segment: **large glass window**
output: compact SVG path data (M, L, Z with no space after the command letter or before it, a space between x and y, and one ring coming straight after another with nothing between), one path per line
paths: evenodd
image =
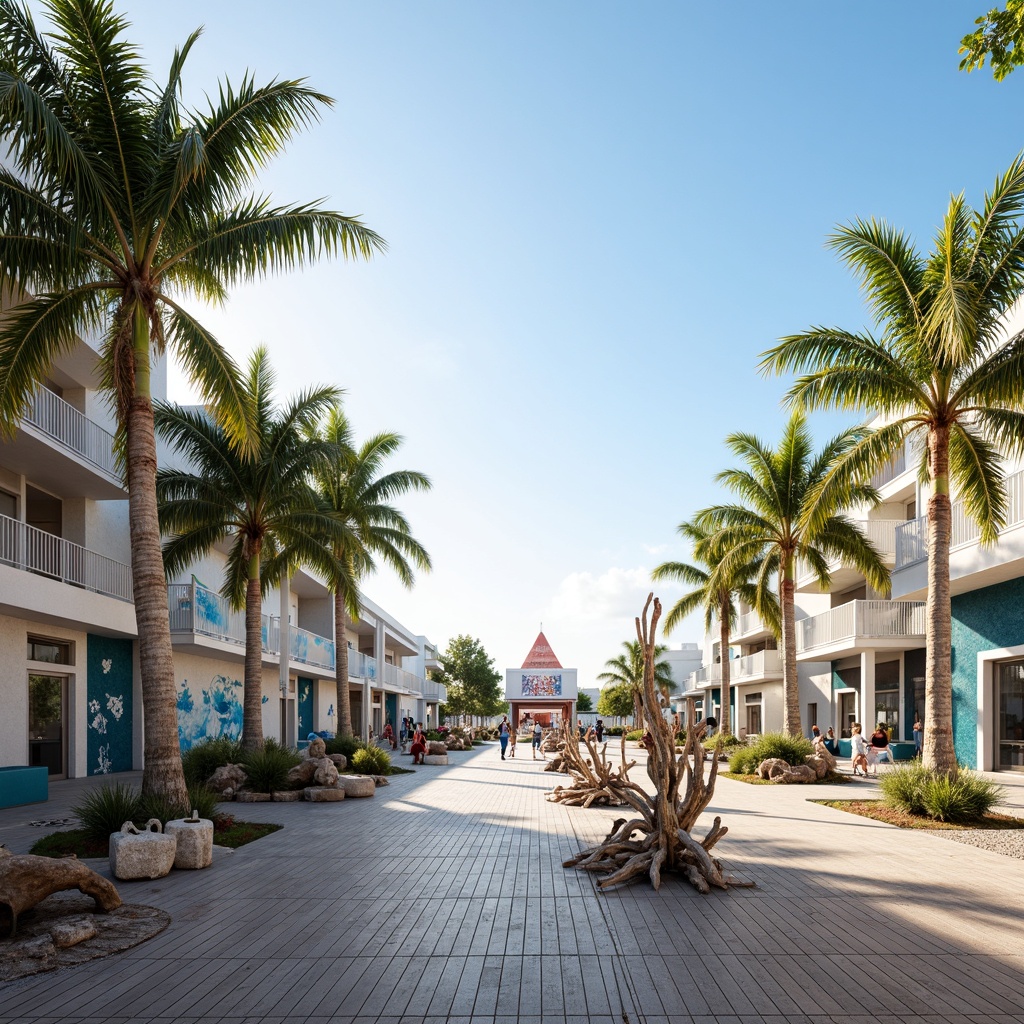
M875 716L873 720L864 723L866 733L873 732L876 724L880 723L885 725L893 739L899 739L899 661L879 663L875 668Z
M31 661L66 665L73 664L71 643L51 640L29 636L27 658Z
M1024 771L1024 661L999 664L997 679L998 693L996 705L997 723L997 752L996 765L997 769Z
M65 775L64 752L66 678L59 676L30 674L29 679L29 749L31 766L45 766L52 777Z

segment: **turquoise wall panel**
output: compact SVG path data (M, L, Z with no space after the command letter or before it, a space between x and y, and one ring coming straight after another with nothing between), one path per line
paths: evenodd
M977 768L977 656L980 651L1024 644L1024 577L952 597L953 732L957 757L962 762Z
M88 775L98 775L132 770L133 766L133 721L132 708L133 686L133 641L89 634L87 638L87 741Z
M313 692L313 679L299 676L297 680L298 694L298 737L300 741L305 740L314 728L313 715L314 711Z

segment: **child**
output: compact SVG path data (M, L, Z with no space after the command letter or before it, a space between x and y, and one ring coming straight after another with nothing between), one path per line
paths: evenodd
M851 730L851 765L854 776L858 774L857 768L860 767L866 778L868 774L867 744L861 732L861 727L859 723L853 723Z
M516 750L517 734L515 730L510 730L509 739L509 757L514 759Z

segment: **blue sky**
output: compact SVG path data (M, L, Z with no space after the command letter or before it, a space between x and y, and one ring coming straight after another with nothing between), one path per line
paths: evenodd
M859 328L866 320L856 284L823 244L833 226L858 216L887 217L926 244L953 191L976 202L1024 144L1024 71L997 85L988 72L959 73L957 44L986 4L937 0L772 3L277 3L180 0L172 5L118 2L161 79L173 46L201 23L207 28L186 70L188 99L198 103L220 76L301 77L338 100L334 109L263 176L262 185L284 202L326 196L333 208L361 214L391 245L372 265L326 265L235 291L228 306L205 317L240 360L260 341L270 348L284 395L315 381L340 384L359 432L394 429L408 437L401 464L428 472L435 490L405 505L437 568L407 594L386 573L367 581L367 594L441 645L458 632L478 636L501 668L522 663L541 621L553 648L586 686L633 629L654 563L687 555L675 539L675 525L721 495L712 478L730 463L721 440L732 430L750 430L773 442L781 430L784 381L759 377L756 357L779 336L821 322ZM670 643L700 639L695 621L669 637ZM816 419L823 439L843 421Z

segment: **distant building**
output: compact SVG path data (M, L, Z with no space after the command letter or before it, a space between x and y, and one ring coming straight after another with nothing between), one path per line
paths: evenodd
M513 729L518 728L520 719L525 716L540 719L544 725L558 726L561 722L573 720L577 701L577 669L563 668L543 633L540 631L522 667L507 669L505 698L510 704Z

